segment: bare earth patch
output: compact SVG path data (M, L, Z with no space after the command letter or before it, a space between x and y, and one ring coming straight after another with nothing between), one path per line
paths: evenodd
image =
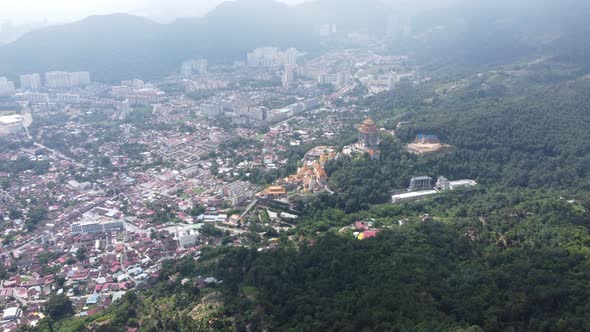
M439 143L412 143L407 145L406 149L408 152L420 155L436 152L451 147L451 145Z

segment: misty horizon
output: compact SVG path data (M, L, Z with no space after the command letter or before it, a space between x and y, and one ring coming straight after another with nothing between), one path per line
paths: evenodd
M164 23L181 17L196 17L205 15L222 3L235 0L216 0L196 1L174 0L165 2L154 0L127 0L123 1L105 0L92 0L76 3L66 0L46 1L34 0L12 1L8 4L3 4L3 10L0 14L0 23L4 24L9 23L16 26L45 23L43 24L50 25L67 23L83 19L90 16L115 14L122 13L145 17ZM311 0L273 0L290 5L296 5Z
M202 0L198 1L172 0L164 2L156 0L126 0L122 1L108 0L89 0L82 2L74 2L67 0L44 1L40 0L27 0L17 1L11 0L8 4L4 3L2 12L0 12L0 45L15 41L28 32L52 26L74 23L92 16L100 16L116 14L125 14L147 18L156 22L166 24L182 18L203 17L225 2L236 2L248 0ZM382 3L405 10L422 9L433 9L464 0L378 0ZM266 0L293 6L314 2L318 0Z
M169 22L175 19L187 17L197 17L206 15L224 2L247 1L245 0L201 0L196 2L183 0L172 0L164 2L156 0L126 0L122 1L108 0L89 0L77 3L67 0L55 0L50 2L39 0L29 0L17 1L11 0L8 4L4 3L2 12L0 12L0 25L6 25L21 26L42 24L51 25L69 23L92 16L124 13L148 18L163 23ZM402 9L413 8L435 8L464 0L443 0L439 1L431 0L378 0L388 5L397 6ZM302 4L306 2L314 2L318 0L268 0L293 6Z

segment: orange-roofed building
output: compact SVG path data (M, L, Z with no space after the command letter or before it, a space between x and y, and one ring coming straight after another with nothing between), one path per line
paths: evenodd
M299 168L298 173L290 176L285 179L285 183L301 183L303 192L314 192L319 191L325 189L327 182L328 177L326 172L322 165L318 162L314 163L311 168L306 164L303 167Z
M287 193L285 186L271 186L266 189L266 194L269 196L285 196Z

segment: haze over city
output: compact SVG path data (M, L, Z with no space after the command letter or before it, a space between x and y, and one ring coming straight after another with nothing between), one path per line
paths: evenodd
M100 15L116 13L127 13L167 21L178 17L201 16L220 4L223 0L170 0L164 1L158 0L51 0L3 0L2 5L2 11L0 11L0 21L10 21L17 24L46 21L53 24L69 22L93 15ZM288 4L297 4L306 0L278 0Z

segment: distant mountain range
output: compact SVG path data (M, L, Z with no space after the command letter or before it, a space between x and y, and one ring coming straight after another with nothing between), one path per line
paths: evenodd
M356 30L378 32L379 25L384 26L386 17L382 9L386 7L376 0L363 1L364 15L361 20L353 18L360 7L355 0L345 3L334 0L322 0L293 7L269 0L241 0L222 4L205 16L197 18L179 19L169 24L160 24L148 19L124 14L93 16L78 22L30 32L15 42L0 47L0 75L16 76L23 73L53 70L89 70L95 80L112 81L133 77L149 79L171 74L180 66L181 61L192 58L205 57L212 62L245 59L245 52L257 47L271 45L283 48L294 47L305 49L317 49L319 45L318 25L326 23L336 23L341 32ZM374 17L380 17L382 21L377 23Z
M321 0L291 7L271 0L240 0L224 3L203 17L177 20L169 24L161 24L144 18L122 14L90 17L75 23L33 31L12 43L0 46L0 74L14 77L23 73L53 70L88 70L97 81L113 81L135 77L147 79L162 77L176 71L181 61L191 58L205 57L214 63L246 58L245 53L253 48L270 45L283 48L292 47L312 51L321 49L318 26L329 23L337 25L338 33L361 32L384 38L389 33L403 31L400 35L391 37L391 48L397 52L403 51L427 59L435 59L441 62L492 62L538 52L554 51L558 54L565 49L582 54L587 43L573 43L580 38L588 38L587 27L583 23L590 7L584 0L541 1L523 0L516 5L510 0L488 1L455 1L447 7L413 13L411 17L396 7L397 0L388 5L378 0ZM391 29L402 24L404 29Z
M48 26L48 23L44 21L35 22L26 24L15 24L10 21L4 21L0 26L0 45L7 44L14 41L18 39L24 35L28 32L46 27Z
M403 43L424 56L437 57L451 62L496 64L514 60L520 56L533 55L541 55L556 56L566 54L575 54L590 48L589 28L585 21L590 12L590 3L584 0L565 0L561 1L549 0L495 0L493 1L466 1L445 9L422 13L413 19L413 35Z

